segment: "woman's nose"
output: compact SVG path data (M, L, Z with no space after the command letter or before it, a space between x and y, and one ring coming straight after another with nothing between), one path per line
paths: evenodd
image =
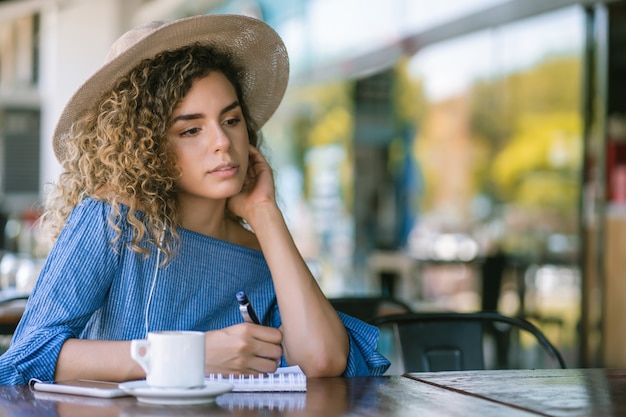
M222 128L220 124L213 129L211 136L211 147L214 152L221 152L228 151L231 146L231 141L226 132Z

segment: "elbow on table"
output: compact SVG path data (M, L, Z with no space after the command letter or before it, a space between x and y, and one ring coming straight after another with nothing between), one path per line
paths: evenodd
M342 375L347 365L347 355L319 355L311 359L307 365L308 366L300 366L308 377L336 377Z

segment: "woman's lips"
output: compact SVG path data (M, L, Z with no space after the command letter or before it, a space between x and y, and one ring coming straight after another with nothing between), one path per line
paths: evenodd
M209 174L222 178L225 178L230 177L236 174L238 170L238 166L236 166L231 164L227 164L229 165L220 166L209 172Z

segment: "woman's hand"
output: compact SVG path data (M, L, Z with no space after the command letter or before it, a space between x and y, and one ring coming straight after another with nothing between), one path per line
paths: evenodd
M242 374L249 374L270 373L276 371L282 354L281 343L283 339L282 332L277 329L255 324L243 323L221 329L205 333L205 373Z
M228 202L228 208L236 215L249 221L251 215L257 209L262 206L275 206L275 189L272 169L258 149L250 144L249 157L249 163L247 173L247 177L240 193L230 198Z

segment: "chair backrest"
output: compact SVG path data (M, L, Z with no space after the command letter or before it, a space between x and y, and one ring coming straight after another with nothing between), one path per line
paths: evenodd
M408 313L412 311L409 305L402 301L392 297L386 297L382 296L378 297L366 296L361 297L356 296L352 297L343 297L329 298L330 303L336 310L364 321L368 322L377 317L392 314L397 314Z
M378 317L370 322L384 331L392 331L399 351L397 356L404 362L403 372L463 371L485 369L484 343L488 335L492 335L496 345L497 364L489 369L503 369L519 367L509 362L509 355L511 346L510 339L516 329L529 333L559 368L566 368L566 364L558 350L536 326L524 319L505 316L495 312L460 313L452 312L416 312L407 314L400 314Z

